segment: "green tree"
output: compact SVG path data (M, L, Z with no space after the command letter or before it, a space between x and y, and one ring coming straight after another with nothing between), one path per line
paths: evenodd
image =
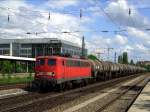
M95 60L100 60L94 55L90 54L89 56L88 54L88 59Z
M131 59L130 64L133 65L134 65L134 63L133 59Z
M121 54L119 57L118 55L118 63L121 63L121 65L123 61L122 56Z
M150 65L145 65L147 66L144 66L149 73L150 71Z
M14 68L14 64L9 61L3 61L2 69L1 70L3 75L5 76L5 74L8 74L9 79L10 77L10 73L12 73Z
M123 52L123 64L128 64L128 56L127 52Z

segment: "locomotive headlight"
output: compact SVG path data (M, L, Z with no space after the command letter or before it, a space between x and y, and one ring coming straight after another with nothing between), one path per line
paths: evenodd
M55 76L54 72L47 72L47 75L51 76Z
M40 72L37 74L41 75L44 75L44 72Z

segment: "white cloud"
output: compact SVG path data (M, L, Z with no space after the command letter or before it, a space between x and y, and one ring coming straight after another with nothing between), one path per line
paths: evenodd
M136 44L135 46L138 51L143 52L147 51L148 49L142 44Z
M25 2L25 0L2 0L4 1L0 1L0 5L1 7L10 8L11 11L11 9L18 10L20 7L27 6Z
M134 48L132 47L133 46L127 45L123 48L126 50L134 50Z
M66 40L73 42L77 44L81 44L81 37L80 33L75 33L68 35L70 34L63 34L59 32L63 31L67 31L70 32L82 29L85 30L87 29L84 24L88 22L88 24L90 20L88 17L84 17L81 22L80 19L80 18L75 16L61 13L57 12L51 12L51 18L52 19L48 20L48 13L49 11L45 9L42 9L38 7L31 5L32 4L29 5L22 0L23 1L7 0L9 1L0 2L0 4L4 4L1 6L5 9L0 10L3 12L9 12L10 16L10 20L9 22L7 21L8 15L8 13L3 13L5 14L0 13L0 19L1 23L0 24L0 28L1 38L31 38L38 37L43 38L41 37L52 38L58 38ZM62 0L59 2L58 0L58 3L54 2L51 3L54 5L56 6L54 7L58 7L58 5L61 5L61 7L65 7L74 5L78 2L74 0L66 3L66 1L62 1ZM52 32L50 33L45 33L37 35L30 35L24 34L28 32L34 32L32 33L39 32ZM14 10L8 11L6 7L6 6ZM8 4L12 4L11 6Z
M127 32L128 30L128 34L134 38L135 38L135 40L139 39L140 41L146 44L150 44L150 35L149 37L150 34L141 30L131 27L128 27Z
M128 41L127 37L121 35L117 35L113 37L106 37L108 38L97 35L95 35L91 37L91 40L89 44L88 42L88 48L90 52L90 53L94 53L96 50L97 49L101 49L111 47L111 48L116 47L120 47L118 51L118 53L121 47L122 46L126 46L128 42ZM105 52L106 53L107 52L106 49L101 52Z
M61 9L65 8L69 6L76 6L78 4L78 0L49 0L46 4L50 7L54 9Z
M127 44L128 40L127 37L120 35L116 35L116 36L113 41L114 43L118 44L123 45Z
M94 13L95 12L99 10L99 7L95 6L94 2L91 3L88 8L84 9L82 9L86 11L82 19L81 21L79 17L80 16L77 16L69 14L64 14L57 11L58 9L62 10L66 8L71 6L75 6L79 4L79 0L51 0L45 3L49 3L47 5L35 6L31 4L27 3L23 0L8 0L6 1L0 2L0 6L5 8L3 9L0 9L0 22L1 20L0 27L0 32L1 38L53 38L57 38L73 42L80 45L81 47L81 36L87 31L91 31L90 26L95 25L97 22L95 17L100 16L102 16L101 13L102 12ZM138 40L136 39L143 40L141 41L150 45L149 33L143 31L138 29L138 28L133 28L134 26L129 17L128 13L128 9L130 5L128 5L126 1L122 0L116 1L118 2L113 1L109 2L109 4L105 10L113 19L117 22L127 26L133 26L131 27L127 27L128 34L132 37L136 37L134 41ZM107 37L101 36L99 35L101 34L94 34L93 32L92 37L87 37L88 39L88 43L86 40L86 45L90 53L91 53L95 52L96 48L102 48L115 47L119 49L120 51L120 47L124 51L132 52L132 51L136 50L139 52L146 49L143 48L147 46L143 46L140 44L129 44L129 39L125 36L119 35L119 34ZM131 17L134 21L138 27L142 26L146 26L146 24L149 24L146 18L142 16L135 10L133 11L135 12L131 14ZM33 35L29 35L25 34L28 32L52 32L50 33L43 33L36 36L35 34ZM65 31L71 32L76 30L81 31L86 31L82 33L80 33L76 32L76 33L67 34L59 33ZM48 20L49 7L53 9L51 12L51 18L52 19ZM8 23L7 19L9 13L10 15L10 20ZM103 51L100 52L105 52L107 57L107 50ZM87 15L88 10L91 14ZM131 5L131 9L135 8ZM9 12L6 8L9 7ZM91 16L93 14L93 12L95 16ZM114 55L113 52L111 55L115 56ZM91 0L87 1L90 2ZM88 33L87 36L89 36Z
M145 27L145 28L149 26L150 24L147 18L141 15L138 11L134 6L135 5L129 5L127 1L128 0L117 0L119 1L114 1L110 2L106 8L105 9L105 10L116 23L118 23L118 25L129 26L141 28L142 26L142 28ZM131 9L131 13L129 16L129 7Z

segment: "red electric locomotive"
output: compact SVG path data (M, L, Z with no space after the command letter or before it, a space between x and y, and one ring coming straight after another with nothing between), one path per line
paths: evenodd
M48 89L53 88L59 88L59 90L67 87L71 88L72 85L85 84L87 83L89 79L93 81L98 80L96 81L103 80L107 80L118 77L125 76L135 73L143 72L146 70L145 69L138 67L129 65L121 64L116 64L108 62L101 61L95 60L96 61L83 59L78 59L66 57L54 56L40 56L36 58L35 75L35 79L32 86L34 87L43 88L41 89L49 87Z
M35 76L35 79L33 84L37 87L37 86L40 87L42 86L42 88L47 87L55 87L57 85L61 85L66 84L70 82L77 81L85 80L86 78L90 78L91 76L91 68L90 64L88 60L80 59L70 58L66 57L54 56L40 56L36 58Z

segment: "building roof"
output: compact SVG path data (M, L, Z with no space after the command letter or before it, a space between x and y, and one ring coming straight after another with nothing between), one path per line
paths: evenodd
M33 62L37 59L33 58L21 57L10 56L6 56L0 55L0 59L7 60L11 60L24 61L33 61Z
M30 44L43 43L56 43L60 42L66 44L77 47L80 47L81 48L79 45L68 41L62 40L55 38L23 38L15 39L17 38L13 39L15 38L12 38L8 39L0 39L0 44L4 44L15 43Z

